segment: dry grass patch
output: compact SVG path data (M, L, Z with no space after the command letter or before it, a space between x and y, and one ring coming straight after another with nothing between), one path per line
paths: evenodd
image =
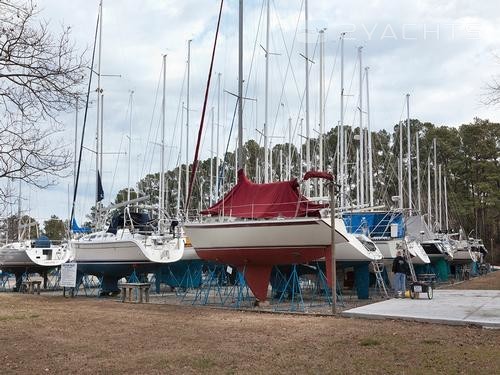
M379 321L333 317L319 317L299 315L266 314L170 305L135 305L118 303L113 300L80 297L73 299L0 293L0 354L2 373L47 373L66 374L71 373L142 374L147 373L218 374L247 373L381 373L479 373L500 373L500 332L464 326L459 327L400 321Z

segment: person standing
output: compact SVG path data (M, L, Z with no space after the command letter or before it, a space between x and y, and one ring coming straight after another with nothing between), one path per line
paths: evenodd
M403 258L401 250L397 250L397 255L393 262L392 269L393 274L394 272L394 280L395 298L403 298L406 290L406 276L408 265L405 259Z

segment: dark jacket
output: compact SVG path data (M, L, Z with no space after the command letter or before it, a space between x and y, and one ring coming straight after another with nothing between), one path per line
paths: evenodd
M393 273L401 273L406 274L408 269L408 265L405 259L401 256L397 256L393 261L392 270Z

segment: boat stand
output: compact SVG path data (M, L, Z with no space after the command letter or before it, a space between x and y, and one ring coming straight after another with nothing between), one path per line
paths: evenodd
M30 280L30 275L29 275L26 270L21 276L19 279L16 275L16 291L20 293L24 293L25 292L24 288L25 282L31 281Z
M134 269L131 275L127 278L127 282L130 283L139 283L140 281L135 269Z
M86 296L99 296L99 292L102 284L103 277L96 277L88 274L84 274L79 279L77 275L77 281L76 286L74 290L74 296L78 295L81 286L85 295Z
M471 264L457 264L459 265L455 265L455 281L460 281L469 280L471 276Z
M5 292L11 289L10 280L10 279L12 276L12 274L2 272L0 276L0 291L4 291Z
M175 292L175 297L179 297L182 303L188 296L193 296L195 292L199 287L201 282L202 266L201 261L187 261L183 263L183 267L179 267L179 264L165 265L155 271L155 272L148 282L155 285L154 292L159 297L165 297L172 296ZM162 284L169 287L168 289L162 288Z
M191 264L188 264L187 268L182 278L178 284L180 286L175 288L175 292L177 296L185 297L188 290L193 290L199 287L201 276L201 272L202 272L201 268L197 267L193 270L191 267Z
M291 266L291 271L288 277L278 267L274 267L276 273L275 275L278 279L275 287L277 290L273 292L273 299L276 300L274 307L274 311L299 311L304 312L305 310L304 302L300 285L300 281L296 264Z
M235 279L233 284L229 285L229 289L227 290L226 297L223 303L225 306L229 306L233 307L238 308L242 307L242 302L247 302L251 305L253 305L253 297L251 296L249 288L244 278L245 272L246 267L245 266L242 272L235 270L231 270L235 272Z
M218 304L222 305L223 301L221 286L225 283L225 270L223 265L207 264L207 269L202 275L202 283L199 289L196 292L192 304L208 305L209 304ZM182 301L186 301L185 297Z
M324 271L320 266L319 262L316 262L316 267L317 271L316 276L316 282L314 283L313 292L309 306L314 307L331 306L332 302L332 294L331 289ZM345 306L342 291L341 286L337 278L336 287L336 298L337 296L336 305L339 306Z
M209 305L215 305L238 308L242 307L243 302L247 301L251 306L254 302L244 278L244 272L239 272L230 266L215 264L207 264L205 272L203 276L201 285L196 292L192 304ZM184 296L183 301L187 301Z
M281 268L276 266L273 270L274 274L272 281L273 295L272 301L275 311L304 312L311 309L331 306L332 302L331 288L328 283L323 267L324 263L316 262L315 263L306 265L291 265L289 273L284 273ZM337 306L344 306L344 301L340 285L337 281ZM305 267L308 273L303 273L300 269Z
M199 285L200 274L202 271L196 267L191 267L192 263L188 263L185 271L179 280L179 275L172 271L170 265L168 268L168 272L169 276L172 281L174 292L177 297L181 297L181 301L183 301L187 294L191 291L195 290Z
M47 289L52 291L60 289L60 284L61 274L60 267L58 267L49 274L47 280Z

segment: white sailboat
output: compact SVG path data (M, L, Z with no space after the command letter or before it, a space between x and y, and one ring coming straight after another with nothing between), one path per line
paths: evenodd
M448 239L450 243L454 250L453 260L452 264L470 264L479 260L478 253L473 251L466 237L462 228L461 227L459 233L448 234Z
M36 240L25 239L29 237L30 229L35 223L20 225L19 232L19 237L18 241L8 243L0 247L0 269L4 272L13 273L16 278L16 287L19 288L24 274L37 273L45 277L50 269L57 267L68 260L71 254L67 243L55 244L47 238L42 237Z
M238 103L238 182L221 200L203 213L211 216L210 221L195 223L186 223L184 227L200 259L236 266L242 272L250 288L258 300L262 301L267 298L267 290L272 267L276 265L297 264L328 258L331 254L330 247L332 240L331 220L323 209L324 205L315 204L301 194L296 180L271 183L255 184L249 181L243 172L242 145L242 112L243 52L242 48L243 32L243 4L240 0L239 21L239 66ZM363 261L368 262L382 257L377 249L368 249L356 238L347 232L341 219L335 219L335 240L336 260ZM309 183L306 181L305 192L309 193ZM265 175L267 175L267 163L265 163Z
M35 266L48 267L56 267L67 261L70 257L71 253L68 248L67 244L55 245L50 243L43 246L38 247L35 245L35 241L27 240L25 241L17 241L3 245L0 249L0 269L5 270L16 268L35 268L40 269Z
M119 279L130 276L135 273L147 273L159 270L162 265L169 264L183 260L192 260L198 258L190 246L186 247L186 240L181 236L180 229L170 226L170 232L165 224L164 193L164 159L165 93L166 56L163 56L163 87L162 124L161 180L158 213L158 220L152 221L149 216L138 204L144 201L148 197L141 197L134 199L130 199L130 187L127 201L105 208L101 207L100 180L99 170L103 170L101 165L97 162L97 189L96 200L97 222L102 228L106 220L105 215L115 211L108 228L94 233L85 234L70 241L70 245L72 253L70 261L77 263L78 274L80 278L86 274L102 277L101 294L115 293L119 291L117 284ZM100 109L101 127L97 123L96 158L98 162L102 152L102 142L99 137L102 133L102 103ZM102 1L99 8L100 34L102 27ZM100 93L100 62L97 73L98 79L97 92ZM129 144L129 172L128 185L130 186L130 141ZM130 118L130 134L132 127L132 118ZM132 92L129 106L132 107Z
M349 232L355 235L364 235L372 240L380 251L386 266L390 266L397 254L397 251L404 247L407 248L414 264L429 264L430 260L426 253L416 238L407 234L412 232L408 230L408 220L412 221L415 216L407 219L405 227L403 214L397 211L378 211L347 213L343 215Z

